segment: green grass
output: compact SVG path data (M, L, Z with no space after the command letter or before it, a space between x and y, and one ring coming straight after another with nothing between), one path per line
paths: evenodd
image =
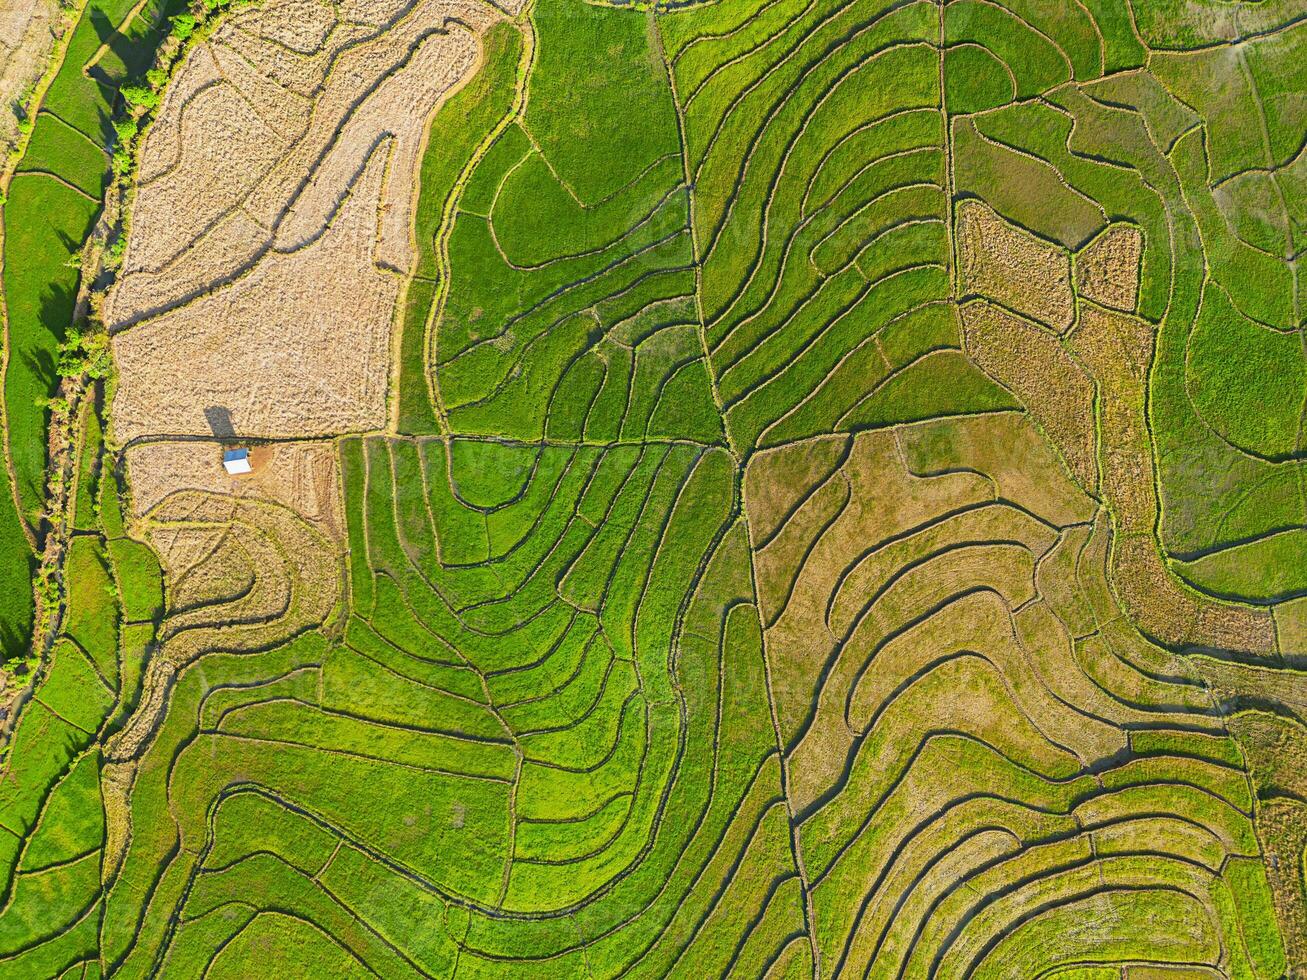
M246 975L249 963L257 960L279 975L317 975L339 977L366 977L374 975L372 970L357 957L310 922L277 912L267 912L254 918L234 939L213 962L208 972L210 976L235 980Z
M30 649L30 639L34 613L32 578L36 569L36 561L16 510L8 472L0 468L0 552L7 557L0 564L0 654L7 660L25 655Z
M127 622L150 622L159 614L163 606L161 572L158 561L149 547L139 542L125 538L117 538L109 541L108 551L113 567L117 584L124 606L124 616Z
M83 404L79 429L81 442L77 449L76 479L73 498L70 505L72 526L79 531L92 531L98 528L97 493L101 477L100 471L103 434L100 414L95 404L95 400L92 396Z
M37 700L26 707L10 743L11 762L0 780L0 806L9 834L20 839L25 838L35 827L47 794L92 737L59 717ZM16 848L5 855L9 867L13 866L17 855Z
M595 206L615 195L661 158L678 152L678 141L674 108L663 65L652 41L653 13L631 13L595 5L578 6L562 0L546 0L533 8L532 18L539 33L539 47L529 81L526 125L563 182L585 206ZM616 64L626 66L621 84L613 84L606 66Z
M98 214L99 202L43 173L16 174L5 206L4 279L10 346L5 385L9 445L22 512L29 522L38 524L45 502L46 430L49 414L43 403L57 388L56 349L72 319L80 272L69 264L70 256L79 251Z
M103 836L104 816L100 798L99 777L99 756L95 753L88 753L75 763L51 792L38 830L27 843L20 871L31 871L53 866L72 860L98 845Z
M19 172L43 172L57 176L92 198L98 198L103 195L109 173L109 161L104 146L50 113L42 113L37 115L31 139L22 158Z
M1068 79L1070 72L1058 49L1050 42L1047 35L1037 31L1019 16L1001 7L962 0L947 11L945 19L945 38L950 43L972 42L987 49L1015 75L1017 98L1026 98L1035 93L1047 90Z
M1203 304L1188 344L1187 387L1195 411L1204 422L1236 448L1266 456L1291 456L1298 445L1307 370L1299 337L1266 329L1241 316L1219 289L1205 290Z
M113 705L117 678L116 670L107 677L96 663L73 642L61 640L52 654L47 676L39 695L41 702L62 718L88 734L96 733Z
M1006 217L1036 233L1074 248L1088 241L1104 224L1102 213L1091 200L1069 188L1054 168L1042 159L1018 153L1004 145L982 139L974 120L958 120L953 123L956 191L982 197Z
M1230 546L1223 550L1175 565L1181 576L1199 588L1214 595L1226 597L1246 597L1260 601L1272 602L1303 594L1307 589L1307 576L1299 559L1307 545L1307 531L1298 528L1278 532L1254 541Z
M105 550L98 540L92 537L77 537L71 543L65 568L68 610L63 629L95 662L101 674L115 686L117 682L116 659L117 655L119 603L117 590L111 577Z
M949 49L946 54L944 71L947 105L950 112L961 114L981 111L1006 104L1016 98L1015 85L1003 62L985 47L971 43L965 43Z
M419 249L414 279L410 281L401 336L399 395L400 431L412 433L436 432L437 426L427 387L426 324L440 283L440 266L436 247L447 207L466 168L472 163L481 141L505 116L512 106L516 69L522 43L520 33L509 24L500 24L491 29L484 42L484 66L474 78L440 107L432 121L421 166L418 199L415 206L415 240Z

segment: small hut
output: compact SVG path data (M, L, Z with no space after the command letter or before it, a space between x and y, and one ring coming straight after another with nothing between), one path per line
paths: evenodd
M227 473L232 475L247 474L252 471L248 449L243 448L224 450L223 459L223 464Z

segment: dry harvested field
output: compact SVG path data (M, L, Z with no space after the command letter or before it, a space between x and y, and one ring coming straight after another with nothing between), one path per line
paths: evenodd
M34 651L4 668L15 701L0 773L0 975L22 977L819 977L1276 980L1307 976L1307 345L1297 277L1307 196L1307 15L1290 0L1042 4L1005 0L744 0L630 5L554 0L170 0L90 17L98 36L60 69L81 73L130 35L149 53L106 96L99 130L113 180L73 185L104 214L22 273L27 284L77 251L57 345L60 402L22 424L49 437L51 465L36 490L12 422L6 450L17 528L39 549Z
M170 86L141 150L131 232L120 275L105 308L121 379L113 410L115 433L124 443L154 435L198 435L209 431L203 408L226 408L237 434L275 437L312 436L380 428L385 419L388 353L395 304L414 259L411 232L417 166L432 109L473 71L479 56L478 35L502 15L481 3L418 2L333 6L321 3L274 4L240 11L191 52Z
M60 23L60 0L0 0L0 119L0 148L6 152L18 141L19 123L24 117L22 103L42 75L56 41Z

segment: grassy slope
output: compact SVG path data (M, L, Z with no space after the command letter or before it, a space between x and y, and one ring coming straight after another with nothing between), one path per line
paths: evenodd
M521 33L511 24L496 25L486 36L482 67L474 78L442 106L433 118L419 175L419 191L415 211L415 240L419 251L415 277L409 284L403 321L400 328L399 430L408 433L433 433L438 429L427 383L426 328L440 285L437 251L443 216L465 168L473 161L479 144L511 108L522 42Z
M96 929L86 925L85 911L96 906L100 892L98 865L105 829L99 782L100 747L104 738L120 725L137 700L146 647L153 634L153 623L137 623L139 600L160 592L161 571L151 555L133 552L130 562L120 560L120 544L144 550L144 546L119 537L114 476L91 464L98 449L98 418L92 418L75 497L84 504L101 495L105 530L84 527L72 540L66 567L67 610L55 649L17 722L0 785L0 877L13 901L0 916L0 972L15 976L46 976L98 952ZM57 876L42 872L45 867L67 864ZM138 600L125 607L120 598L127 590Z
M4 296L8 317L9 352L4 391L10 457L22 519L33 527L39 525L45 497L46 437L48 414L42 403L55 391L57 348L73 316L79 274L72 261L96 221L108 176L108 151L114 133L108 123L120 83L141 74L150 63L160 35L152 26L161 14L182 9L185 0L151 0L132 18L136 0L92 0L76 25L61 68L50 85L36 118L31 140L13 178L4 210ZM6 656L21 652L30 637L32 614L30 579L35 564L13 508L6 474L0 511L0 639Z

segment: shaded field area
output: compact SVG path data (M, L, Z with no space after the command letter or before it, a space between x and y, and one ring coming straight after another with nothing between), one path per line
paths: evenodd
M77 445L63 626L20 715L0 775L0 972L16 976L1043 977L1077 980L1295 977L1307 961L1307 509L1303 472L1307 369L1297 281L1307 114L1295 90L1307 22L1291 4L1174 4L777 0L636 9L544 0L515 9L262 0L190 49L145 136L124 266L106 301L119 373L87 410ZM54 183L95 211L101 160L88 156L78 178ZM249 165L217 166L203 132L218 118ZM248 446L254 473L228 477L221 450ZM196 178L191 210L168 217Z

